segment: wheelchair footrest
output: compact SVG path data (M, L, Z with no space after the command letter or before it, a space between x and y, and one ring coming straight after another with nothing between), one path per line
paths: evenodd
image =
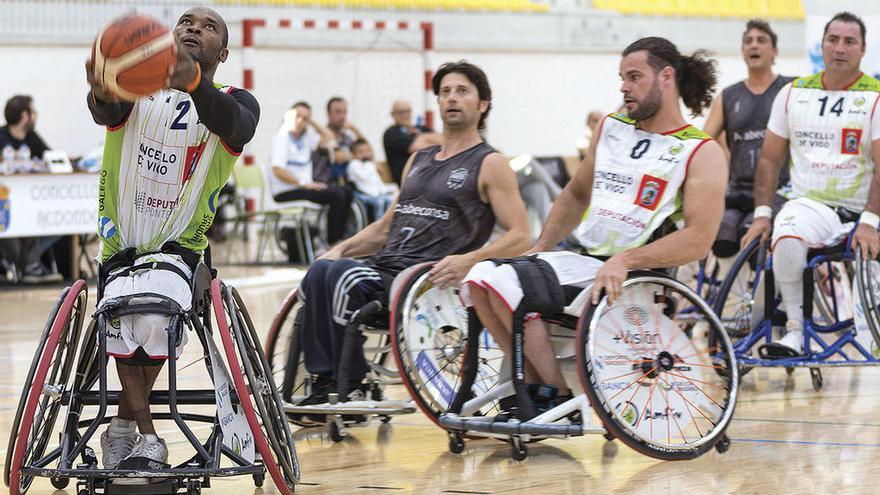
M336 414L373 415L397 415L414 413L417 409L412 401L400 401L388 400L386 401L352 401L341 403L332 404L328 403L301 406L287 403L284 406L285 412L297 414L321 414L332 415Z
M131 485L109 484L104 491L104 495L165 495L178 493L180 483L174 480L164 480L157 483L151 483Z
M471 432L512 435L558 436L562 437L575 436L581 436L587 433L604 433L604 429L600 427L586 427L581 423L567 424L550 424L527 422L522 422L515 420L505 421L496 421L492 418L482 417L462 417L452 414L442 414L439 419L440 423L447 429Z

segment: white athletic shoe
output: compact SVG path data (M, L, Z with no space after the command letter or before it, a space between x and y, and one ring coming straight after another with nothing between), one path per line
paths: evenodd
M149 441L144 436L140 436L134 446L130 453L119 465L119 469L157 470L167 468L168 450L164 440L158 437L156 441ZM117 484L129 485L154 483L164 481L166 478L139 478L115 478L113 482Z
M132 428L131 433L123 433L111 432L112 425L102 433L100 441L102 452L102 464L104 469L116 469L122 460L130 454L139 436Z
M803 346L804 340L803 331L799 329L788 331L785 336L778 341L777 344L792 350L797 355L803 355Z
M804 349L804 342L803 327L801 322L796 320L789 320L786 324L786 334L779 340L760 346L759 353L763 359L782 359L802 356Z

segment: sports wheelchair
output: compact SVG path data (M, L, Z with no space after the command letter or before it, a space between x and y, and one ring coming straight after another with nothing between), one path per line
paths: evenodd
M722 285L715 303L715 310L724 320L727 333L734 341L734 349L743 375L755 367L784 367L789 375L797 368L809 368L814 391L823 388L822 367L880 365L880 264L851 249L853 230L843 242L833 246L808 250L808 263L804 273L804 297L803 312L804 354L800 356L772 359L762 353L761 345L769 344L785 325L787 316L779 307L781 300L775 289L772 267L772 256L768 254L765 246L755 241L741 252Z
M390 365L388 354L391 350L389 331L389 311L380 301L385 299L384 294L378 294L376 300L370 302L355 313L345 330L340 368L337 372L337 392L330 394L329 403L303 406L297 404L312 393L315 379L306 369L301 343L302 303L298 296L298 289L294 289L287 296L273 322L265 346L265 353L269 359L274 377L280 384L280 392L291 421L301 426L314 426L313 421L303 422L297 419L301 415L326 418L331 439L336 443L347 437L347 427L368 425L370 419L377 417L386 423L395 415L414 413L415 409L410 400L385 400L384 390L387 385L396 384L397 372ZM354 352L360 352L361 343L370 368L363 400L347 400L350 384L348 364ZM424 263L407 269L396 277L391 290L392 298L397 294L407 294L414 290L413 284L415 275L426 275L433 263Z
M617 438L644 455L667 460L696 458L712 448L724 453L731 444L725 432L732 418L738 392L738 368L730 340L708 305L693 290L664 274L644 271L630 273L620 298L610 305L604 295L598 305L589 304L589 289L565 287L567 305L560 314L541 316L550 326L553 345L568 383L579 381L584 393L537 415L524 380L523 328L528 300L513 314L513 355L506 358L488 336L472 308L460 317L461 337L438 349L435 345L436 324L418 324L437 307L398 303L392 316L392 337L401 377L418 405L433 421L448 432L450 452L462 453L466 436L489 436L510 442L514 460L523 460L528 456L527 443L548 438L603 434L610 440ZM705 322L706 332L686 332L678 307L693 306ZM501 398L514 395L518 406L514 418L502 420L491 416ZM437 380L442 373L426 356L441 355L455 366L446 374L451 380ZM419 297L442 291L423 282ZM590 405L602 424L591 422Z
M88 318L87 283L79 280L62 291L44 328L15 414L4 467L4 479L13 495L26 493L37 476L50 478L53 486L62 490L74 478L78 494L161 493L199 494L202 487L210 487L212 478L251 474L256 486L262 486L267 470L281 494L292 494L300 472L289 424L283 420L282 404L252 322L236 289L225 285L203 264L198 264L192 281L193 309L184 311L175 300L154 294L138 294L115 298L102 305L92 316L83 334L82 329ZM171 317L167 332L168 356L172 356L183 331L194 331L204 351L195 364L202 361L215 388L190 390L178 389L178 371L185 369L174 359L168 359L168 390L154 390L149 397L149 404L167 406L169 412L153 412L153 419L175 422L194 452L179 464L154 471L99 469L97 454L89 444L99 426L110 422L108 407L119 404L121 392L108 389L107 325L117 318L134 314L153 314ZM126 477L151 478L148 485L114 485L113 480ZM211 432L204 438L198 437L187 422L207 423ZM180 411L180 406L216 406L210 414ZM224 352L225 362L215 342L218 333ZM210 317L215 314L216 334ZM54 439L59 439L57 446L49 447Z

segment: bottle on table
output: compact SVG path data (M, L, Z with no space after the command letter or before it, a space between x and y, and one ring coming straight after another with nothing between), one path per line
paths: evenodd
M7 145L3 147L2 154L2 161L0 161L0 172L4 175L9 175L15 173L15 164L16 154L15 150L12 146L7 144Z

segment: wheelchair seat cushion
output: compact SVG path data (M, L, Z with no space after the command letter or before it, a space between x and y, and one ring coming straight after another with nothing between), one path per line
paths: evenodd
M98 303L99 310L116 298L136 294L156 294L175 300L185 311L192 308L192 291L189 280L184 278L181 274L191 278L192 274L188 265L177 255L161 253L154 253L138 257L133 266L138 269L132 270L128 267L121 267L113 270L108 278L109 282L103 289L103 297ZM141 348L147 356L153 359L166 359L169 353L166 330L170 321L170 316L155 314L133 314L110 319L107 323L107 354L122 358L130 358ZM179 356L186 341L186 332L179 332L176 356ZM166 265L174 266L175 270L149 267Z

